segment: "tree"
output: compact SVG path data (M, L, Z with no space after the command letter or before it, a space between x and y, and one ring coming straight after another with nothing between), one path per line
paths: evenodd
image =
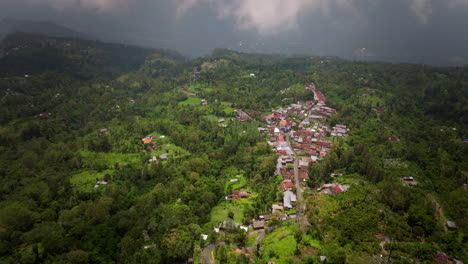
M163 250L165 259L169 261L180 261L188 259L192 255L193 251L193 246L194 240L187 230L179 228L177 229L173 229L164 235L161 241L161 247Z

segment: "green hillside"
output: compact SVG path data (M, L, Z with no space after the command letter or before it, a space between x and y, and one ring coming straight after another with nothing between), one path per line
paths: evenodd
M278 55L246 54L219 49L204 57L189 61L172 51L22 33L7 36L0 46L0 263L186 263L189 259L193 263L322 263L436 263L437 251L467 264L468 203L468 67L443 68L418 65L347 61L332 57L290 57ZM298 196L295 208L272 212L272 204L283 203L282 183L288 172L276 173L277 159L283 153L270 146L282 136L293 145L303 145L288 131L276 135L266 122L282 111L289 111L286 124L292 130L323 131L315 126L329 128L317 141L330 141L330 148L314 143L296 152L295 159L310 158L313 153L326 152L325 156L305 170L308 179L300 184L303 198ZM329 115L304 109L307 101L317 105L313 91L305 89L312 81L326 98L326 106L337 111ZM350 187L342 193L327 194L317 189L334 182ZM349 128L343 137L332 136L331 131L338 123ZM264 228L255 228L253 220L267 220ZM402 177L413 177L417 184L408 184ZM456 227L447 228L446 221L455 221ZM291 110L299 101L303 110ZM243 120L238 113L244 113L249 117ZM285 169L294 170L294 162ZM296 194L298 184L290 189Z

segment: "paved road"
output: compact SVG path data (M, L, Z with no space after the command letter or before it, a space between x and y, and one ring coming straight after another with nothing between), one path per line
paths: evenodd
M300 185L299 172L298 164L299 162L297 158L295 156L294 165L294 171L296 190L296 204L300 205L299 206L298 211L298 217L300 217L304 212L304 211L303 191Z

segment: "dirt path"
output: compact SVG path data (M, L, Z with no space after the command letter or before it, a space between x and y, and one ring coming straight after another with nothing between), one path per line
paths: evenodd
M430 200L434 207L435 211L435 216L437 220L440 220L441 218L445 218L445 216L442 208L435 198L431 193L429 193L426 195L429 200ZM446 225L445 224L443 225L445 233L446 232L448 232L448 229Z
M225 243L223 242L219 242L215 243L211 243L204 247L202 251L202 257L203 263L208 264L214 263L214 254L212 251L212 249L216 247L218 245L225 245Z

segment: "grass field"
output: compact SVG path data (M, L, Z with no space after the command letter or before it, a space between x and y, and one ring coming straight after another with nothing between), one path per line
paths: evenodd
M227 115L229 116L230 115L234 112L234 108L228 107L224 107L222 111Z
M225 192L227 192L228 188L231 188L232 191L238 190L244 187L246 187L245 186L247 182L246 178L241 174L237 177L235 176L230 178L226 183L225 188ZM235 182L231 182L229 180L231 179L236 179L239 181Z
M134 154L114 153L94 152L86 150L79 151L82 158L83 167L88 168L106 168L110 169L114 167L116 163L122 163L123 165L132 164L137 164L141 163L142 157L140 154Z
M288 260L294 255L297 244L293 232L289 226L285 226L276 229L272 232L266 235L262 243L262 248L265 248L262 251L262 256L269 261L273 261L278 264L285 263L290 263Z
M173 144L161 144L159 149L156 150L149 153L150 156L158 156L167 153L170 159L171 158L176 157L181 158L186 157L190 155L190 152L180 147Z
M178 103L180 105L201 105L201 98L194 96L195 97L190 97L186 100Z
M246 198L244 199L223 201L212 209L210 217L211 222L219 223L229 219L228 216L228 212L231 211L234 213L234 221L241 224L244 217L243 213L244 205L250 204L252 203L251 198Z
M321 241L313 239L310 235L303 235L302 238L302 242L300 243L303 243L308 246L310 246L317 249L321 249L322 247Z

